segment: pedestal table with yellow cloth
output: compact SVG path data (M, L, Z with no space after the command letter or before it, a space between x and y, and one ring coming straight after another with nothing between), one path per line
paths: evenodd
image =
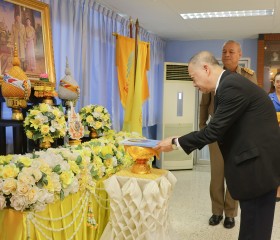
M0 240L46 240L44 239L51 240L99 240L108 221L109 215L109 207L108 196L103 187L103 180L99 180L96 185L96 190L95 194L92 194L88 191L80 191L75 194L70 194L63 200L48 205L44 211L35 213L26 211L22 212L11 209L5 209L0 212ZM97 223L97 227L96 229L88 225L88 218L90 218L93 213Z
M169 200L174 187L177 180L173 174L169 171L160 169L151 169L151 173L147 174L137 174L133 173L129 170L122 170L104 181L105 188L110 198L110 219L102 235L101 240L117 240L140 239L166 240L171 239L168 229L169 224L168 219L168 212Z

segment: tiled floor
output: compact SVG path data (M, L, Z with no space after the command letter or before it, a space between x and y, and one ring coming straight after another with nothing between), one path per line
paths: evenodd
M210 176L209 165L206 166L197 166L192 170L172 171L178 181L177 181L170 203L169 215L170 221L171 240L237 240L238 236L240 220L239 215L236 219L236 226L232 229L224 229L222 222L216 226L208 226L208 220L211 215L211 206L209 192L209 186ZM276 207L274 225L273 229L272 240L280 240L280 203L276 203Z

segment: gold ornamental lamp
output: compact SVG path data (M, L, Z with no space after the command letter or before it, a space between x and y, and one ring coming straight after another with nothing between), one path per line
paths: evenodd
M6 104L9 108L12 108L12 120L23 120L23 117L21 109L27 107L27 102L31 93L31 85L30 81L23 70L20 67L20 61L18 57L17 47L15 43L14 53L14 57L12 62L13 66L8 72L4 74L3 79L1 90L2 92L2 96L5 98Z

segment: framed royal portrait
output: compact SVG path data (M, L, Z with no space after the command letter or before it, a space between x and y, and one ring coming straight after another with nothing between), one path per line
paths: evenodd
M55 83L55 73L52 38L50 19L49 5L35 0L0 0L0 77L0 81L2 81L4 73L9 71L9 69L13 66L12 61L15 51L15 45L20 61L20 66L31 81L32 84L39 79L40 74L47 73L49 78L49 81Z

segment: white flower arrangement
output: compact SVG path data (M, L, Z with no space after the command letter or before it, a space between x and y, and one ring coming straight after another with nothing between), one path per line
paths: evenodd
M27 115L24 121L24 127L26 134L27 138L31 139L35 141L38 140L41 142L54 142L54 139L60 138L65 136L66 132L66 123L64 113L58 108L45 103L40 103L39 105L35 105L32 109L29 110Z
M93 105L88 105L82 108L79 113L81 118L82 124L85 126L95 129L99 137L100 136L104 134L102 133L109 131L111 127L111 122L110 115L107 109L104 107L100 105L96 105L92 104Z
M12 155L0 156L0 210L8 207L20 211L32 210L35 211L41 211L45 209L46 205L73 193L86 190L94 194L96 181L104 177L109 176L120 170L121 168L130 166L133 162L132 158L125 150L123 145L119 144L119 140L123 140L123 134L116 134L112 130L107 138L101 138L86 142L78 146L72 146L65 148L50 148L45 151L37 151L31 154L19 155Z

